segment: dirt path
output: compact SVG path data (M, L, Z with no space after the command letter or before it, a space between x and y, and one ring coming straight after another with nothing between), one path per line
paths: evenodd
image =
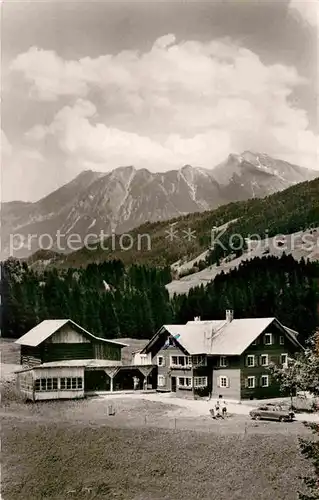
M204 400L199 401L197 400L184 399L175 397L170 394L164 394L154 393L150 394L140 393L135 394L129 394L127 395L123 394L119 396L109 395L102 396L101 399L106 400L113 399L115 402L117 398L124 398L126 397L134 400L138 399L147 401L160 402L160 403L174 405L180 409L180 414L191 417L205 416L209 415L209 410L215 405L215 400L208 401ZM248 416L250 411L256 407L256 405L242 404L229 402L227 405L227 410L229 414L240 415L244 415ZM319 424L319 414L300 413L295 415L295 420L299 421L318 422Z

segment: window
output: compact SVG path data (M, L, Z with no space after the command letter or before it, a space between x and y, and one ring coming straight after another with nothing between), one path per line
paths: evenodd
M57 390L58 388L58 379L56 378L43 378L39 379L35 379L35 390L38 391L48 391Z
M172 356L171 359L171 366L177 366L178 364L178 357L176 356Z
M140 359L141 365L147 365L148 363L148 359L147 354L140 354Z
M269 363L268 356L267 354L262 354L260 358L260 362L261 366L268 366Z
M170 365L171 367L186 368L190 368L192 365L192 358L189 356L171 356L171 360Z
M247 384L248 388L255 388L255 377L253 376L251 376L247 378Z
M227 365L227 360L226 356L220 356L219 365L221 367L226 367Z
M83 379L80 377L64 377L60 379L60 389L63 390L75 390L82 389L83 387Z
M192 388L192 378L190 377L178 377L178 386L182 388Z
M280 336L279 339L279 341L280 345L284 345L285 344L285 340L284 336Z
M268 387L269 385L269 376L267 375L262 375L261 380L261 386L264 387Z
M267 345L272 345L272 334L270 333L266 333L264 336L264 344Z
M248 355L247 358L247 366L250 367L254 367L255 365L255 356L253 355Z
M203 355L199 355L197 356L193 356L191 360L193 366L207 366L207 357Z
M288 355L286 354L281 354L280 359L280 364L284 365L282 366L287 366L288 364Z
M207 377L194 377L194 387L207 387Z
M257 344L257 340L253 341L251 344L252 346L256 346Z
M220 376L219 379L219 387L229 387L228 377L224 376Z
M157 365L160 366L165 366L165 361L163 356L158 356L157 359Z
M165 386L165 376L159 375L158 378L158 387L162 387Z

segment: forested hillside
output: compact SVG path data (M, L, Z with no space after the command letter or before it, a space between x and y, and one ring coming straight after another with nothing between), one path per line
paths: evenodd
M110 261L99 265L93 264L84 269L50 270L37 274L24 263L12 259L3 263L1 288L2 302L2 337L19 337L40 321L47 318L71 318L96 335L111 338L123 337L148 338L164 323L183 323L197 316L207 319L221 319L225 317L225 309L234 308L235 317L262 317L275 316L286 325L299 331L301 340L306 339L319 323L317 314L318 296L319 263L296 262L290 255L279 258L266 257L245 262L238 269L226 274L220 274L209 286L192 289L188 295L175 296L170 300L164 285L170 280L170 268L150 268L134 265L126 269L121 261Z
M51 253L41 252L28 259L29 263L39 263L47 258L51 260L51 265L58 267L80 267L92 262L100 263L108 259L120 259L127 265L139 263L153 265L166 266L182 258L189 259L196 256L211 246L211 233L213 228L232 221L221 240L227 249L224 253L220 248L211 253L207 264L214 262L231 252L229 241L232 234L239 234L243 237L247 237L252 234L274 236L279 233L287 234L307 228L319 225L319 178L312 181L301 183L262 199L254 199L228 204L211 211L191 214L176 218L166 222L147 223L129 232L133 243L129 250L121 250L118 234L104 243L105 250L98 245L94 248L85 248L69 254L55 257ZM170 224L174 224L175 236L171 239L168 232ZM125 248L130 246L130 240L123 238ZM138 239L139 235L148 235L149 239L143 237L139 246Z
M220 239L226 248L226 252L222 250L221 246L217 246L210 254L207 260L208 265L217 262L219 259L232 252L229 243L232 234L238 234L245 238L255 234L262 236L266 236L271 237L282 234L289 234L312 227L318 226L319 220L319 177L313 181L300 184L292 187L281 193L277 193L265 199L254 200L251 204L248 201L247 210L244 217L240 217L228 228Z
M244 262L238 268L226 274L222 273L216 277L214 281L204 287L193 288L188 295L175 296L172 301L175 321L181 324L199 315L202 319L223 318L226 309L232 308L236 318L247 317L276 317L287 326L300 331L300 339L306 339L315 329L318 324L318 307L319 297L318 293L319 269L319 262L296 261L290 256L285 255L279 259L274 257L258 258Z
M172 318L168 294L164 286L170 279L170 270L135 266L125 269L121 261L110 261L99 265L93 264L84 269L63 271L54 269L37 274L24 263L14 260L7 260L2 267L1 295L2 299L2 312L1 317L2 337L18 337L44 319L51 318L70 318L99 337L123 337L148 338L164 322L170 322Z

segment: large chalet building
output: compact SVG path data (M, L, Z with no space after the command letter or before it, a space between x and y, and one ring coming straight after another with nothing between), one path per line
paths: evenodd
M282 395L277 382L273 380L268 369L270 364L285 365L290 356L303 349L297 338L298 333L281 324L276 318L263 318L233 319L233 312L228 310L224 321L201 321L197 318L182 325L164 325L135 357L136 364L157 364L157 390L173 392L180 397L192 397L208 395L215 397L220 396L232 400L274 398Z
M217 321L202 321L198 318L183 325L163 325L143 349L135 353L129 363L123 361L122 349L128 346L123 342L97 337L69 319L43 321L15 342L21 346L21 369L16 372L18 388L25 398L33 400L81 398L90 393L140 389L175 393L179 397L221 396L226 399L232 400L273 398L280 396L280 389L268 370L270 364L284 365L290 357L303 348L297 340L298 333L281 324L276 318L262 318L234 319L232 311L226 311L226 319Z

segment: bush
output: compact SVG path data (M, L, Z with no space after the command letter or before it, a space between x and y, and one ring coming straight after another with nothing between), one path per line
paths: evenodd
M194 395L200 397L207 397L209 394L209 388L207 387L204 387L200 388L195 388Z

